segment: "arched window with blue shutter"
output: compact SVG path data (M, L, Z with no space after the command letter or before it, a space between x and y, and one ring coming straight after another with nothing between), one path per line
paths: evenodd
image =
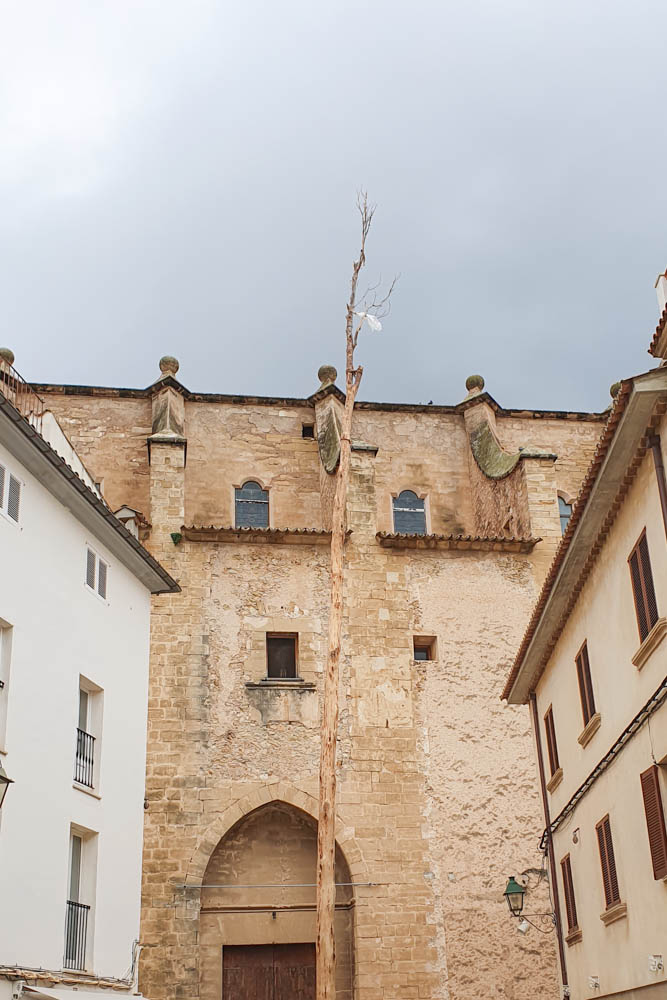
M426 534L425 500L420 498L412 490L405 490L393 499L394 532L399 533L422 535Z
M236 528L245 527L255 527L264 528L269 526L269 498L268 491L264 490L257 481L247 481L242 487L235 490L235 524Z
M558 497L558 502L560 519L561 533L564 534L571 516L572 510L572 504L569 504L560 494Z

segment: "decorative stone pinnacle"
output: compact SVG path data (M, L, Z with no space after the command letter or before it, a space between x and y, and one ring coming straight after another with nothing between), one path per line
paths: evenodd
M321 383L320 389L321 388L334 383L337 377L337 371L335 367L331 365L322 365L319 369L317 373Z
M12 350L8 348L4 347L0 349L0 361L5 361L8 365L13 366L15 356Z
M484 388L485 383L484 378L480 375L469 375L465 383L466 388L470 394L481 392Z
M617 381L610 386L610 396L614 399L617 397L621 387L621 382Z
M159 366L160 370L164 376L171 375L175 376L179 369L179 362L175 357L166 355L162 357L159 362Z

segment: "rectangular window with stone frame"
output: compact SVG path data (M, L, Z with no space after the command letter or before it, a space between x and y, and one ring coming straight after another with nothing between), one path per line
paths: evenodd
M298 633L267 633L266 638L267 670L267 679L298 680Z

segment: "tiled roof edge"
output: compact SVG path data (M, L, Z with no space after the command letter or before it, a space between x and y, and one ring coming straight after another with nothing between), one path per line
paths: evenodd
M559 571L572 540L575 530L585 511L589 497L630 396L634 379L628 379L621 382L621 387L615 401L574 505L570 519L553 559L532 614L501 695L501 699L507 699L517 678L526 653L539 623L548 598L553 588Z

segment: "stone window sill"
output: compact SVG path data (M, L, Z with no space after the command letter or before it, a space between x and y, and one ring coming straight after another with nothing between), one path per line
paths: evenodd
M661 617L657 621L632 658L633 663L640 671L653 652L660 644L667 633L667 617Z
M565 940L568 946L572 946L572 945L581 941L583 936L580 927L575 927L566 935Z
M548 782L546 786L549 792L552 793L558 787L562 780L563 776L563 770L560 766Z
M77 790L98 800L101 800L101 795L97 793L94 789L80 783L74 781L72 787Z
M598 712L592 716L579 736L578 741L581 746L584 747L588 744L601 725L601 714Z
M601 921L607 926L621 919L626 918L627 914L627 904L623 902L619 902L614 904L602 913L600 915Z
M306 691L310 691L315 690L316 686L314 683L306 681L303 678L298 677L294 678L265 678L257 682L249 681L244 684L247 689L258 690L274 689L279 690Z

